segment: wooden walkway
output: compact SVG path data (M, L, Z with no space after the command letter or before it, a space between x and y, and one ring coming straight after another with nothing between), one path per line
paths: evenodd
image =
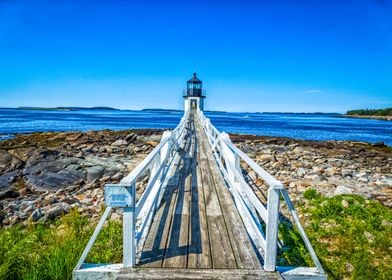
M262 267L260 257L256 253L247 234L246 230L236 209L234 202L215 161L210 147L198 120L191 115L186 140L178 153L179 160L164 192L162 201L155 214L138 263L136 268L124 270L118 274L117 279L220 279L280 279L277 273L265 272Z

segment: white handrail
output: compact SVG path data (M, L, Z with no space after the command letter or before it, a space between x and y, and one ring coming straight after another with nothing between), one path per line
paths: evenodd
M182 143L184 139L188 122L188 113L185 113L177 127L172 131L165 131L160 142L146 158L128 175L122 179L118 185L131 188L133 194L133 206L124 208L123 215L123 245L124 249L123 258L123 263L124 267L133 266L136 262L136 249L137 245L142 239L142 235L147 233L155 208L159 203L160 195L167 182L166 178L177 154L172 152L178 149ZM113 207L107 207L87 245L84 250L74 270L81 270L86 258L111 211ZM144 192L137 203L135 201L135 195L136 183L141 175L148 170L150 170L150 178Z
M276 271L276 260L278 244L279 207L281 193L287 205L294 221L316 267L321 274L325 274L320 262L301 224L297 214L289 197L281 182L272 176L232 143L228 135L224 132L220 133L211 123L209 119L205 117L202 111L198 111L199 120L206 135L213 152L216 161L228 185L240 214L246 226L248 233L260 253L260 247L265 250L264 255L264 269L268 271ZM267 183L269 187L267 199L267 207L265 207L255 194L253 190L243 177L239 161L242 160L261 178ZM266 235L264 232L258 222L256 212L266 225Z

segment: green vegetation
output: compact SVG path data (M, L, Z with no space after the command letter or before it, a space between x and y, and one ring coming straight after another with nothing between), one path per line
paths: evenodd
M368 109L352 110L347 112L346 114L348 115L352 115L371 116L392 116L392 108L387 108L383 109Z
M340 195L329 198L320 195L314 190L309 190L304 193L304 203L300 207L301 211L306 218L305 228L319 258L330 279L392 279L392 210L375 201L367 200L357 195ZM280 253L280 265L313 265L311 259L297 230L292 228L289 223L283 223L280 229L280 235L285 242L285 247Z
M17 226L0 230L0 279L71 279L73 270L94 229L94 225L91 224L86 217L81 216L77 211L73 211L53 224L45 225L40 224L34 225L32 224L27 227ZM120 222L110 221L100 234L94 247L87 258L87 262L96 263L118 263L122 261L122 226Z
M375 201L365 199L355 195L340 195L329 198L321 196L314 190L309 190L304 193L303 204L298 206L306 221L305 226L308 235L330 279L392 279L392 209L386 207ZM52 224L31 224L27 227L17 226L0 230L0 279L71 279L73 269L92 233L95 225L75 211L74 211ZM88 263L118 263L122 261L122 226L120 222L109 221L99 236L96 243L87 260ZM278 256L278 265L314 266L312 261L297 230L292 228L290 221L286 220L280 226L280 236L284 241L284 245Z

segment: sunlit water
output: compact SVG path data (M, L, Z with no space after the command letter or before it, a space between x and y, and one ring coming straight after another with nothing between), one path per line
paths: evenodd
M206 115L219 130L234 133L252 134L270 136L278 136L312 140L352 140L370 142L384 142L392 147L392 121L362 119L340 118L335 115L315 114L283 114L235 113L213 113L207 112ZM172 128L177 125L183 113L179 111L122 111L100 110L65 111L44 111L0 109L0 141L18 133L25 133L37 131L83 131L108 129L117 130L135 128Z

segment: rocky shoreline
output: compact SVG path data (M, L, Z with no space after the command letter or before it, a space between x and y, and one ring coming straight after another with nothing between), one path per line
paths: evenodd
M0 224L6 226L13 225L20 222L53 220L57 217L69 212L71 208L76 208L80 212L95 218L100 213L103 200L103 186L107 183L116 183L136 167L136 166L160 141L162 130L135 130L115 131L105 130L101 131L54 133L34 133L30 135L18 135L14 138L6 140L0 142Z
M96 218L100 215L103 202L103 185L117 182L134 169L139 162L159 143L163 130L140 130L72 132L57 133L51 132L26 135L18 135L14 138L0 141L0 225L7 226L21 223L50 221L74 208L89 217ZM373 145L366 143L347 141L328 141L324 142L246 135L231 135L233 142L275 177L283 182L294 200L300 200L304 191L312 187L324 195L330 196L341 193L352 193L376 200L392 208L392 149L380 143ZM120 219L119 213L113 212L111 219ZM249 176L257 181L256 175L249 171ZM139 188L139 195L143 190Z
M304 192L311 188L326 196L331 196L339 194L355 194L360 195L367 199L374 199L387 206L392 208L392 148L382 143L369 144L364 142L344 141L312 141L287 138L252 136L247 135L231 135L232 141L268 172L282 182L289 192L292 199L300 201ZM250 171L249 176L257 180L256 176Z
M392 116L374 116L358 115L344 115L339 117L347 118L351 118L368 119L372 119L379 120L392 121Z

